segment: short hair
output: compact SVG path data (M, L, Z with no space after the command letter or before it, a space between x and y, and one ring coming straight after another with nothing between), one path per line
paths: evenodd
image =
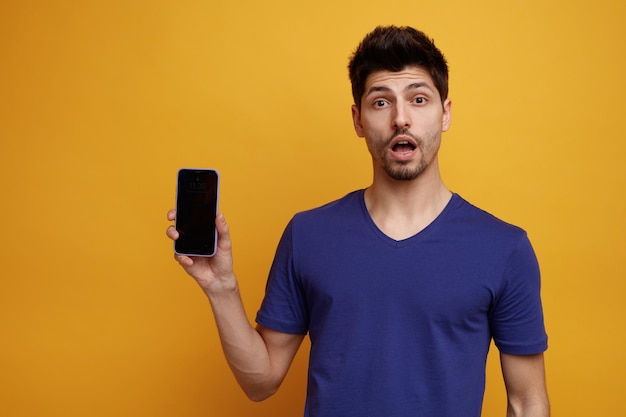
M425 33L408 26L399 27L395 26L379 26L365 36L350 58L348 67L354 102L360 110L361 100L364 93L366 80L369 75L378 71L386 71L397 72L412 66L417 66L427 71L431 77L440 95L442 102L448 97L448 66L444 56L434 43Z

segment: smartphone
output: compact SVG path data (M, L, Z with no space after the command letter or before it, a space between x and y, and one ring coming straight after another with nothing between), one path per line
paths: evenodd
M217 243L217 233L215 225L218 204L220 175L216 169L210 169L181 168L178 172L176 198L176 214L175 227L179 233L179 238L174 241L174 249L177 254L191 256L202 256L209 257L215 255Z

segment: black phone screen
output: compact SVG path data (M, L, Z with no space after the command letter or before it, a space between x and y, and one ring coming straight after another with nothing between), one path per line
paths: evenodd
M176 207L176 228L179 233L179 237L174 244L175 252L179 254L198 256L210 256L215 255L217 234L215 228L215 220L217 212L219 177L217 171L210 169L185 169L178 171Z

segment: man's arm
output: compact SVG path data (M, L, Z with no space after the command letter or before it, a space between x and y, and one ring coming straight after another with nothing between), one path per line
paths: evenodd
M244 311L242 302L238 292L227 295L221 295L207 294L211 303L225 357L236 379L248 398L254 401L262 401L275 393L284 379L304 336L284 333L260 326L253 328L250 324Z
M275 393L285 377L305 335L296 335L283 333L260 326L253 328L247 318L238 291L231 294L207 294L210 301L225 357L239 384L248 397L253 401L262 401Z
M500 357L503 376L506 388L508 402L507 413L507 417L549 417L550 413L545 377L545 371L543 354L529 355L514 355L501 353Z
M189 275L195 279L210 301L225 356L238 382L248 397L254 401L260 401L275 393L283 380L294 357L305 335L292 335L271 330L260 326L255 328L249 323L239 292L238 283L233 271L232 246L228 227L223 215L219 213L216 219L216 228L218 233L217 252L213 257L192 257L175 255L175 258ZM168 226L166 234L170 239L176 240L179 235L174 226ZM174 209L168 212L168 220L175 220L176 214Z

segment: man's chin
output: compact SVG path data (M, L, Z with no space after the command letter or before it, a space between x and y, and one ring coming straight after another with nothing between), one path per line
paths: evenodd
M391 167L387 165L383 167L387 175L391 178L398 181L411 181L416 179L420 177L425 170L425 168L421 163L418 167L403 166L399 166Z

